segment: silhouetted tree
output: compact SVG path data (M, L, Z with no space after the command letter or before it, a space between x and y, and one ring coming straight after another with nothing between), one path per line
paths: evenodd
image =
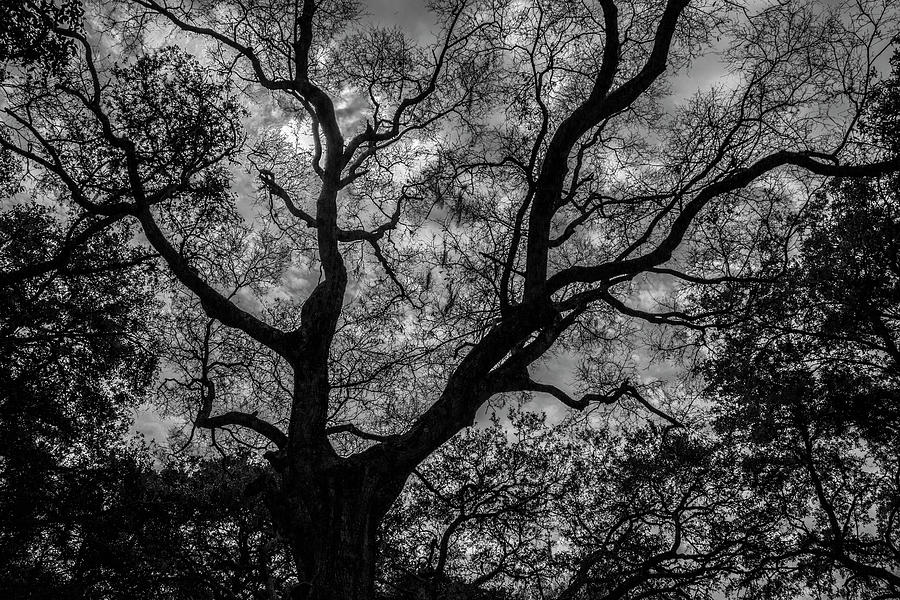
M440 597L441 587L469 590L470 597L548 598L721 597L768 552L779 531L771 516L744 492L732 449L700 431L650 426L623 426L623 431L609 432L572 422L548 427L534 414L514 415L511 425L472 430L453 440L418 469L414 480L387 519L385 558L395 572L389 580L398 597Z
M740 324L723 332L707 374L718 397L715 425L729 444L741 449L741 465L750 489L777 510L778 529L788 543L779 545L782 555L769 556L770 565L780 565L781 585L804 580L817 592L840 597L895 597L900 591L898 540L900 519L900 428L898 326L900 293L900 179L894 174L878 178L837 180L817 197L802 245L785 277L774 285L760 286L743 295ZM877 109L870 114L866 125L873 138L894 149L900 144L897 111L900 88L894 78L879 89Z
M42 263L65 242L63 229L50 209L36 204L23 202L0 214L0 262L6 274L18 275L0 282L0 513L4 524L0 539L2 588L15 597L83 597L80 587L89 585L81 561L85 532L106 501L102 490L110 478L116 479L119 467L129 463L122 440L131 422L132 409L146 399L146 391L156 372L156 356L147 326L157 307L143 266L137 271L122 233L97 236L70 256L66 269L28 278L17 276Z
M0 78L5 78L7 69L12 63L18 67L47 69L56 72L63 68L74 53L74 44L70 41L53 34L53 27L80 27L83 14L82 5L78 0L63 0L59 2L52 0L13 0L0 7L0 61L4 66L0 74Z
M365 600L374 594L379 525L417 465L472 423L487 401L511 393L540 394L576 410L624 401L662 413L630 377L628 342L634 322L702 329L731 307L692 313L682 302L689 288L759 276L759 264L777 272L788 260L802 192L824 176L880 175L900 167L895 151L860 135L856 125L872 99L874 71L897 26L892 4L792 2L745 8L714 1L557 3L452 0L429 2L435 37L420 38L367 23L354 1L170 2L131 0L88 12L83 29L54 23L51 33L76 49L76 59L42 78L18 73L4 81L5 111L0 147L21 157L72 221L93 229L120 222L141 229L134 241L156 252L179 287L168 299L178 334L168 336L174 360L165 390L171 407L184 409L198 429L231 434L237 444L266 446L270 472L264 483L277 534L289 543L298 580L293 598ZM572 592L610 595L630 581L652 588L656 579L617 560L652 561L678 552L679 544L662 536L649 545L626 537L623 551L581 557L585 570ZM668 93L713 46L732 65L727 82L696 94ZM576 355L579 396L541 380L539 366L564 353ZM156 43L167 34L201 49L197 56ZM659 518L678 530L678 503ZM243 169L259 179L259 195L239 176ZM667 291L659 303L647 291Z

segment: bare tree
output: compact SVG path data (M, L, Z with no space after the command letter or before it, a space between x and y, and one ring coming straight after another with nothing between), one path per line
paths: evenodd
M418 464L469 424L489 400L515 391L546 395L577 411L598 403L634 402L662 413L612 358L611 345L630 320L702 330L720 314L687 312L681 301L689 288L738 280L762 265L776 272L789 253L793 218L819 176L874 175L900 168L900 158L873 146L855 131L872 93L874 72L896 29L890 2L778 2L749 7L726 1L586 2L455 0L429 2L435 39L366 23L360 4L349 0L233 2L130 0L90 13L83 30L50 23L51 34L72 42L78 53L64 73L39 76L24 71L5 81L3 148L24 158L83 228L102 228L105 220L131 222L206 317L187 324L193 333L174 385L193 392L195 427L265 443L271 470L266 489L280 535L290 542L299 580L292 597L360 599L373 596L377 527ZM538 379L536 367L564 351L578 355L580 396ZM715 60L727 63L727 78L693 95L683 92L695 65ZM203 61L175 49L155 47L168 35L206 50ZM239 167L259 178L261 192L251 208ZM660 303L641 293L654 287L668 292Z

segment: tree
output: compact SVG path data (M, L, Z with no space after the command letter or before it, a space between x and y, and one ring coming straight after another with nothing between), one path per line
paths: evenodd
M74 0L65 0L61 2L50 0L25 0L5 3L0 11L0 57L6 68L11 62L27 68L37 66L54 71L60 70L72 55L73 47L72 42L53 34L52 27L57 26L78 27L83 14L81 3ZM0 76L5 77L5 69Z
M33 277L18 277L37 266L40 274L49 256L66 242L62 226L50 210L37 204L23 202L0 214L0 264L9 278L0 278L0 511L5 524L0 539L0 573L5 591L17 597L80 597L79 587L90 585L82 568L87 523L104 503L102 490L134 459L120 441L131 421L131 409L143 400L156 371L157 362L147 324L156 304L149 290L145 266L134 267L136 254L123 246L123 232L95 236L67 259L67 268Z
M26 199L18 182L23 166L6 152L0 180L4 202L13 204L0 214L0 476L0 515L5 523L0 539L0 579L5 592L17 598L82 597L91 586L91 533L101 530L96 519L116 482L126 482L137 457L121 440L130 424L132 408L142 401L156 371L157 361L149 329L150 316L159 307L149 290L153 277L144 253L128 246L129 229L106 227L72 244L72 231L52 208Z
M824 176L877 175L900 168L897 154L857 134L859 118L872 101L873 76L897 24L891 3L775 3L751 9L713 1L559 3L458 0L429 2L436 40L369 24L353 0L169 3L133 0L90 12L82 29L54 23L52 34L76 48L77 60L58 73L36 78L23 72L4 83L7 110L0 146L24 159L76 221L97 229L110 222L135 224L179 287L171 301L184 328L171 339L176 360L167 387L169 406L183 406L201 430L230 432L239 443L267 446L269 504L278 534L290 543L298 580L292 598L357 600L373 596L379 525L417 465L468 426L491 399L521 392L554 398L574 410L623 401L658 410L618 356L629 344L631 321L701 329L714 314L687 312L682 301L690 286L719 285L783 267L800 203L795 194ZM733 66L727 83L692 95L668 92L713 47ZM540 380L538 367L565 353L577 354L580 397ZM194 42L202 56L156 45L160 31ZM254 205L242 169L261 183ZM668 291L661 302L646 301L652 287Z
M793 538L785 556L799 562L799 575L818 581L830 593L892 596L900 592L897 545L898 493L898 443L896 321L897 188L895 176L881 181L846 181L834 185L791 273L793 279L764 292L751 295L754 317L728 333L709 374L721 402L716 426L737 447L746 448L742 459L750 485L774 506L780 506L781 529Z
M550 427L533 413L513 414L514 434L497 421L489 428L469 430L443 447L422 466L392 512L385 526L387 578L397 598L438 597L455 589L461 598L510 598L611 599L629 597L726 597L730 585L739 585L746 572L754 570L761 555L768 556L779 532L771 513L742 491L747 489L733 465L736 455L731 447L700 431L622 423L619 432L603 431L573 420Z
M194 457L171 458L163 465L153 464L143 446L122 445L110 448L92 464L70 464L67 472L41 471L40 476L52 478L59 495L34 490L35 470L31 478L18 481L35 503L29 515L5 495L0 506L11 525L5 533L0 577L9 598L36 600L101 598L114 599L270 599L281 597L293 578L288 551L274 534L260 495L247 496L247 490L259 474L258 466L238 456L227 461ZM13 539L23 547L11 548Z
M708 365L707 374L715 394L723 400L716 409L715 425L734 446L744 449L742 461L749 487L773 506L778 506L781 535L792 540L773 561L792 562L795 569L785 569L785 578L814 581L828 594L850 597L892 597L900 593L898 539L898 416L897 392L900 355L897 351L898 281L897 251L900 247L897 174L875 178L835 180L817 196L802 238L802 244L785 278L776 284L743 290L739 325L721 333L715 359ZM897 109L900 90L895 77L880 87L876 103L865 124L870 135L892 149L898 147Z
M23 166L11 152L1 155L0 190L4 209L0 216L0 434L0 516L5 524L0 539L0 586L8 597L19 599L156 598L276 598L287 584L286 554L268 528L260 496L247 497L260 470L242 454L223 463L193 456L151 457L148 448L127 436L133 409L146 399L157 370L159 344L150 331L160 303L152 291L158 282L151 256L130 242L134 234L121 219L110 217L93 222L84 218L72 218L54 202L52 187L40 185L30 190L22 184ZM52 36L53 23L77 24L81 5L24 2L0 7L0 54L10 72L24 67L33 78L61 72L73 55L71 41Z

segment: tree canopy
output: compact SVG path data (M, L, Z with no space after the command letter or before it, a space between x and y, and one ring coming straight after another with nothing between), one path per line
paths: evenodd
M312 600L387 597L657 598L809 594L891 597L897 593L896 218L898 75L886 73L900 17L892 1L832 2L437 0L408 6L415 22L354 0L120 0L98 4L21 0L2 8L4 201L0 219L2 316L3 455L45 462L3 463L4 489L48 499L3 504L22 508L82 506L42 475L61 467L97 479L60 488L109 491L103 528L86 512L63 522L51 566L36 548L51 537L29 524L16 553L88 595L156 593L169 597L286 597ZM177 445L203 456L149 464L131 449L116 449L125 411L153 387L156 405L185 423ZM109 561L82 558L93 547L130 559L147 577L142 587Z

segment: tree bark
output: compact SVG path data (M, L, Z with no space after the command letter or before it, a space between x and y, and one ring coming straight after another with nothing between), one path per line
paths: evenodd
M273 498L273 518L282 536L289 541L296 565L299 581L290 593L289 600L373 600L375 593L374 587L377 549L377 533L381 520L402 489L403 481L373 475L371 471L347 459L332 457L324 467L310 468L308 464L285 470L282 487Z

